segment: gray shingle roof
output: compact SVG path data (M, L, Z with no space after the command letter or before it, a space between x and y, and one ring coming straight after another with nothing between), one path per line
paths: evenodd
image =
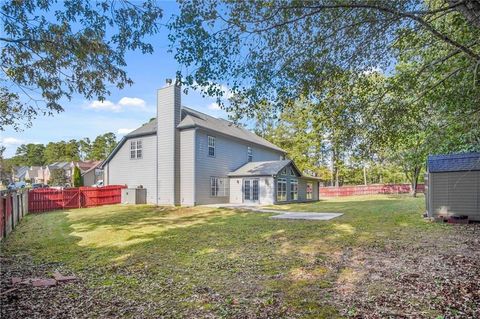
M199 127L237 138L255 144L282 152L287 153L282 149L244 128L235 125L231 122L223 119L219 119L197 111L182 105L182 119L177 128L184 129L194 127ZM157 130L157 119L154 119L149 122L144 124L140 127L124 136L113 151L109 155L101 165L102 168L116 153L125 142L129 138L155 134Z
M149 122L144 124L140 127L131 132L124 136L128 137L132 137L146 135L155 134L157 129L157 120L155 117L155 119Z
M29 167L27 166L22 166L17 168L16 167L15 176L15 177L19 179L23 179L25 177L26 173L29 169Z
M284 167L291 163L291 160L279 160L277 161L270 161L254 162L250 162L244 165L233 172L232 172L227 175L233 177L238 176L270 176L278 174Z
M69 167L70 166L70 162L55 162L46 166L51 170L54 169L64 169Z
M262 146L284 152L284 150L266 140L250 131L231 122L223 119L219 119L197 111L187 107L182 107L183 118L177 128L181 129L193 127L199 127L214 131L222 134L230 136L253 143Z
M437 155L432 155L428 156L427 164L428 166L428 171L432 173L439 172L469 171L474 170L480 170L480 153L459 153L461 154Z
M284 152L284 150L271 143L250 131L242 127L236 125L229 121L223 119L219 119L187 107L183 106L182 109L182 120L176 128L183 129L194 127L199 127L237 138L243 140L262 146ZM145 135L155 134L157 127L157 120L154 119L126 135L127 138Z

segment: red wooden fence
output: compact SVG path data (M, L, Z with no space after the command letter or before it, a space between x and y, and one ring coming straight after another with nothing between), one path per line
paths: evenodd
M47 188L45 189L34 189L29 191L28 212L41 212L53 210L64 209L98 206L112 204L116 204L121 202L121 189L127 187L120 185L110 185L112 186L96 187L88 187L68 188L60 190Z
M375 185L359 185L353 186L331 187L320 187L320 197L331 197L344 196L361 195L384 194L394 194L409 193L411 190L411 184L377 184ZM425 188L425 184L418 184L417 187L417 192L424 192Z
M20 221L27 213L27 193L24 191L0 191L0 239L4 238L17 226Z

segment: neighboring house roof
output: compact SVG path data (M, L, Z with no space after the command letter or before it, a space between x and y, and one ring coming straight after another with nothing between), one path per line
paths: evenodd
M83 170L81 174L84 175L93 170L97 168L102 164L102 161L93 161L94 163L94 165L93 165L88 169L84 171Z
M197 111L187 107L182 107L183 117L177 128L182 129L194 127L199 127L214 131L222 134L230 136L253 143L262 146L285 153L284 150L266 140L252 132L240 126L235 125L234 123L223 119L219 119Z
M466 153L443 155L432 155L428 156L427 164L429 173L444 172L467 171L475 171L480 170L480 153Z
M70 168L70 162L54 162L54 163L47 165L47 167L49 170L56 169L66 169Z
M26 174L29 169L29 167L27 166L19 166L21 167L17 167L15 171L15 177L18 179L24 179Z
M277 175L282 169L288 165L294 163L290 160L279 160L275 161L268 161L254 162L250 162L242 166L233 172L232 172L227 175L231 177L246 176L270 176ZM297 168L293 165L299 174L301 175Z
M78 167L81 171L82 173L83 174L88 171L97 167L103 161L99 161L92 160L88 161L80 161L74 162L74 165Z

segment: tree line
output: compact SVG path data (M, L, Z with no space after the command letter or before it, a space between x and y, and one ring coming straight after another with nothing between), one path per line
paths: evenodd
M54 162L64 162L90 160L103 160L111 153L117 144L116 137L114 133L109 132L98 136L93 140L85 138L79 140L73 139L68 141L50 142L47 144L23 144L18 147L14 156L8 160L12 166L41 166L50 164Z

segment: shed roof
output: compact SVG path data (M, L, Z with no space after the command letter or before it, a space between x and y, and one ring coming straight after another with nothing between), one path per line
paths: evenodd
M472 153L463 153L443 155L432 155L428 156L427 164L429 173L445 172L466 171L475 171L480 170L480 153L476 152Z

